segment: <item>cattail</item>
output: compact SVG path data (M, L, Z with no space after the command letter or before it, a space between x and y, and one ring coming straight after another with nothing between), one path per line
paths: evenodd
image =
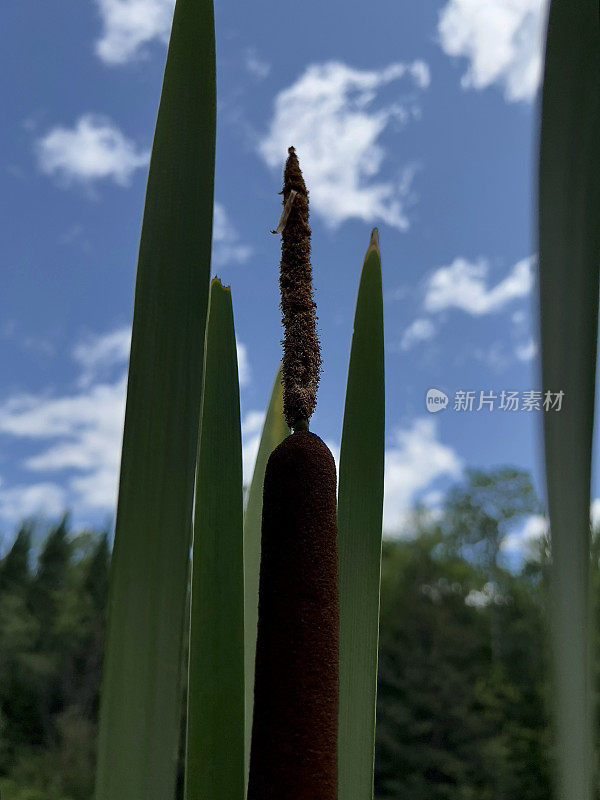
M282 377L284 416L289 427L295 429L308 429L308 421L314 412L321 365L320 347L316 332L316 306L313 299L312 274L310 259L310 228L308 222L308 194L294 148L290 146L284 173L283 200L285 212L289 215L282 232L280 275L281 307L283 314L282 320L284 328ZM286 207L291 195L290 208Z
M283 385L284 415L293 432L272 453L267 464L264 481L258 625L253 718L248 800L337 800L337 757L339 629L336 472L334 457L323 441L307 427L314 409L321 362L311 281L308 195L293 147L289 149L284 176L282 228L281 289L284 332Z

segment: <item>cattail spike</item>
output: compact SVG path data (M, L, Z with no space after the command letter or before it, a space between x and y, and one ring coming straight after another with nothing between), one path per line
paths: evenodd
M336 502L336 468L333 456L323 441L314 433L300 431L290 435L273 451L267 463L264 480L258 628L257 635L253 725L247 800L337 800L337 733L339 694L339 632L338 565Z
M337 800L337 767L339 684L339 621L336 474L335 459L323 441L307 427L314 409L321 362L311 279L308 194L293 146L289 148L284 175L283 199L284 211L278 227L282 233L280 281L284 331L282 376L284 413L287 425L295 430L270 455L264 476L259 597L252 735L247 800Z
M289 427L295 429L307 429L309 420L315 410L317 389L321 370L320 346L316 331L316 305L313 299L312 272L310 261L310 238L308 193L294 148L290 146L284 172L283 191L283 206L288 215L283 227L280 272L281 307L284 330L282 375L284 416ZM287 204L292 192L296 192L292 204Z

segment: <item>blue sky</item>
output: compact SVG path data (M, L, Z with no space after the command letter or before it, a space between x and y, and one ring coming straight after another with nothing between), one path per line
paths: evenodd
M279 237L269 234L279 219L282 170L288 145L294 144L310 191L313 267L324 367L313 428L336 450L339 444L346 373L359 273L372 226L379 227L384 283L387 394L386 531L401 529L409 504L420 498L435 508L442 490L468 466L487 467L509 464L532 470L540 491L540 412L499 410L500 393L537 388L534 198L538 90L546 6L542 0L449 0L411 4L374 0L362 9L338 1L243 4L216 0L218 115L213 272L231 284L240 357L245 469L250 471L264 409L280 355L281 332L278 291ZM66 0L58 5L9 0L4 40L4 113L0 128L4 212L0 345L0 530L9 533L21 517L39 512L53 518L68 506L76 523L100 523L112 518L115 502L135 270L147 168L173 6L171 0ZM448 408L434 415L426 411L425 394L433 386L449 395ZM474 411L453 410L456 391L475 391ZM481 391L496 393L495 409L476 411ZM525 534L540 529L534 519Z

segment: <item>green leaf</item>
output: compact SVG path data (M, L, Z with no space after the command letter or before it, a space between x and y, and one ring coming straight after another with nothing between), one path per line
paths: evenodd
M244 520L245 610L245 640L246 714L245 748L246 780L248 774L251 738L254 693L254 675L258 614L258 599L261 541L263 486L266 463L271 453L290 432L283 415L283 401L280 365L274 382L263 428L252 479L248 494Z
M196 482L192 568L186 776L185 800L243 800L245 791L244 746L244 571L242 461L238 371L233 316L230 290L214 278L211 287L205 347L203 396Z
M539 177L539 252L542 379L543 391L564 392L563 410L544 412L546 479L552 541L552 621L554 660L554 691L558 777L557 796L565 800L588 800L595 795L595 760L593 756L592 619L589 573L589 512L597 330L600 236L600 40L597 0L552 0L549 16L542 104Z
M191 522L202 377L202 361L211 249L216 111L216 89L213 9L211 0L177 0L151 157L138 262L118 507L109 594L109 613L101 702L96 800L168 800L174 796L181 711L181 663L184 611L188 577Z
M339 770L338 800L371 800L373 793L376 696L384 467L384 361L381 265L377 232L374 228L362 270L355 315L346 396L340 456L338 508L340 612L340 649Z

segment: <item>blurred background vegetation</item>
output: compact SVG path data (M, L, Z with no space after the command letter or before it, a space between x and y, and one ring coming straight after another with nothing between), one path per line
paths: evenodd
M421 800L546 800L550 797L549 664L546 618L549 557L547 536L532 540L517 564L506 564L501 541L540 509L528 474L502 467L488 472L471 470L447 492L438 513L415 508L403 538L384 539L375 789L377 798ZM24 524L0 561L0 786L3 800L91 800L110 548L109 531L70 531L67 517L50 529L39 522ZM594 597L600 600L600 531L594 533Z

